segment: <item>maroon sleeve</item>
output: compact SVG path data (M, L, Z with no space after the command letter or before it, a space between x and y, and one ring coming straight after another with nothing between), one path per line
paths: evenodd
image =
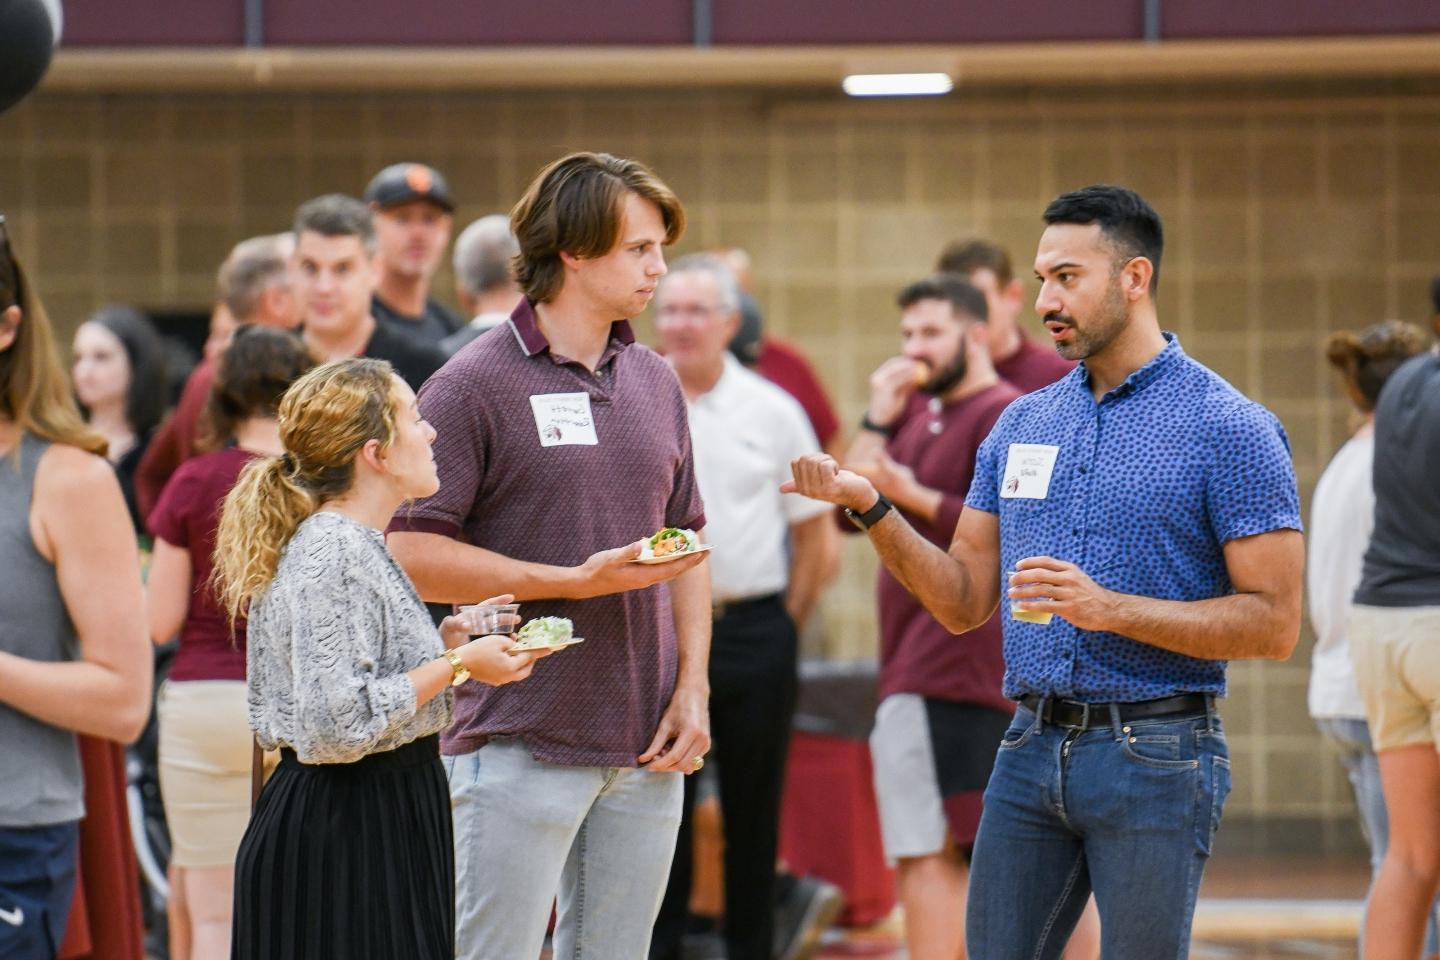
M673 487L665 512L665 522L667 526L696 530L701 529L705 524L704 508L695 474L693 452L685 403L676 380L671 401L675 413L674 422L681 441L681 457L676 469Z
M994 397L975 419L972 431L965 439L963 447L955 451L957 457L969 458L965 472L967 476L966 491L958 494L942 491L940 504L936 517L936 527L948 531L951 539L964 507L980 446L992 430L995 424L1010 402L1019 395L1018 390L1005 390L995 392Z
M137 504L142 515L149 516L153 524L155 510L167 481L180 463L176 433L173 416L158 429L144 453L135 473L134 486Z
M436 429L436 439L432 447L440 483L437 493L401 508L391 523L389 530L435 533L458 538L474 505L486 465L485 436L486 411L483 397L478 396L459 367L453 364L444 368L426 383L419 396L420 413Z
M147 526L152 535L170 544L187 550L191 548L191 528L190 517L200 492L194 477L194 471L181 466L164 487L154 508L148 515Z
M937 510L935 523L938 528L950 531L951 539L965 504L965 496L942 492L940 496L940 503Z
M195 368L187 382L171 422L175 431L176 450L181 464L196 455L195 448L200 422L216 379L216 365L208 360Z
M215 365L207 359L198 365L187 380L180 399L170 419L156 432L138 466L135 477L136 498L142 516L148 516L153 512L168 481L181 464L193 457L198 425L215 380Z

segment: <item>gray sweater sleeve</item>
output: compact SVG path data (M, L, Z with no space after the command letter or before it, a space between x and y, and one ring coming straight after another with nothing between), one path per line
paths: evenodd
M363 571L352 563L310 584L306 591L290 593L291 667L295 681L295 722L292 747L302 763L348 763L366 755L381 739L416 715L416 690L406 673L383 675L379 669L385 627L384 598Z
M448 717L447 704L426 704L426 716L417 722L417 694L406 672L426 661L428 652L415 641L441 646L428 620L416 631L404 609L414 603L397 577L388 575L388 557L354 528L330 524L329 530L305 529L291 544L281 568L263 600L262 616L251 620L250 661L252 724L259 713L261 740L287 743L303 763L345 763L443 726Z

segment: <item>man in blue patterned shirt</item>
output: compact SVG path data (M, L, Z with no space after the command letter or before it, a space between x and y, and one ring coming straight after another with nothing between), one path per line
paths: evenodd
M1298 496L1287 439L1276 418L1184 353L1178 340L1159 327L1154 298L1163 242L1160 218L1141 197L1121 187L1093 186L1057 198L1048 208L1034 267L1042 285L1035 305L1061 357L1082 361L1072 374L1009 405L978 453L974 480L948 553L925 540L862 478L820 455L794 461L792 489L842 506L867 531L885 565L951 631L962 634L985 620L1001 601L1001 575L1008 577L1004 623L1005 693L1020 703L993 767L974 853L967 927L971 958L1058 957L1092 888L1101 912L1102 955L1124 959L1186 956L1195 899L1230 782L1228 751L1213 699L1225 693L1225 664L1231 659L1288 657L1299 637L1303 554Z

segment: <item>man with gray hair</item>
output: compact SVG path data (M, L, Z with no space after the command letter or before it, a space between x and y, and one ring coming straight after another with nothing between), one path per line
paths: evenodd
M287 275L287 263L294 246L290 233L252 237L237 244L220 266L217 276L217 301L234 320L235 325L250 324L293 330L300 320ZM195 455L199 422L213 386L218 356L202 360L189 375L173 415L157 432L140 463L135 478L137 505L146 517L171 476L180 465Z
M341 194L328 194L308 201L297 208L294 225L295 246L289 273L302 318L302 336L311 353L322 363L357 357L384 359L416 391L445 362L445 356L436 348L376 320L371 307L378 274L374 264L377 247L370 209L355 198Z
M491 214L474 221L461 234L455 243L453 261L457 298L463 310L472 318L466 326L442 340L439 346L448 355L452 355L480 334L508 320L520 297L520 290L512 275L512 261L519 251L518 242L510 228L509 217L503 214Z
M660 346L677 375L685 397L698 483L707 507L709 541L717 547L711 559L713 627L709 666L711 724L725 834L725 936L728 960L771 960L779 817L792 714L797 694L798 630L814 606L838 550L838 532L826 505L778 492L793 458L821 450L802 406L785 391L743 367L727 348L739 325L740 290L732 269L717 257L692 254L673 263L656 291L656 328ZM680 836L650 955L657 960L679 957L691 884L691 818L695 781L687 780Z

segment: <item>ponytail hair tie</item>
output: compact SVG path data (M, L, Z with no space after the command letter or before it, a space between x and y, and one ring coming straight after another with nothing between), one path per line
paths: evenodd
M281 456L280 461L282 467L287 474L294 475L297 471L298 466L296 461L291 453L287 452Z

